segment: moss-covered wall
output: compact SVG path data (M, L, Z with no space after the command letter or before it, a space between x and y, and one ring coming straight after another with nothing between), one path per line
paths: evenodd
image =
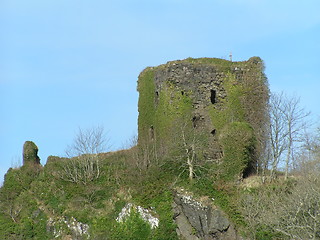
M23 149L23 165L30 164L40 164L40 159L38 156L38 148L34 142L30 141L26 141L24 144Z
M170 137L172 128L176 122L176 120L181 118L181 116L191 115L192 111L192 100L187 92L182 94L174 84L168 81L168 82L163 83L161 91L157 91L154 79L154 75L155 73L154 68L148 68L142 72L139 77L138 88L139 94L139 116L138 123L139 141L149 142L158 139L166 140Z
M193 121L193 126L206 131L212 142L211 148L215 148L215 152L220 151L221 155L211 156L221 162L233 161L235 166L239 166L243 163L254 167L256 159L262 151L264 139L268 97L269 93L262 60L258 57L252 57L248 61L236 62L213 58L187 59L179 61L173 61L157 67L149 67L140 74L138 82L139 100L138 106L139 112L138 125L139 143L150 143L156 140L169 142L173 139L175 124L181 124L181 116L185 117L184 121ZM229 145L239 146L239 151L250 151L250 154L235 154L230 157L230 149L226 149ZM235 134L239 133L251 137L243 140L247 145L236 143L242 140L237 137L230 137L230 133ZM246 167L241 167L240 176ZM222 137L227 132L228 137ZM244 155L247 159L238 159L243 157Z

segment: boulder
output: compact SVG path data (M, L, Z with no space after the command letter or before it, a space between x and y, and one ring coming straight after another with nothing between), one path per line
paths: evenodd
M174 193L174 201L173 205L174 215L174 219L177 225L177 233L182 239L191 240L236 240L241 239L238 235L233 225L229 220L226 214L216 206L214 204L212 200L206 199L205 201L196 199L189 193L179 190Z

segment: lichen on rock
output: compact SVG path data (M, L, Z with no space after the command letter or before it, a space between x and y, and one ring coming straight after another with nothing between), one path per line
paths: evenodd
M173 211L174 209L174 219L177 225L177 232L178 236L188 240L198 240L202 239L211 240L217 239L224 240L232 239L235 240L240 239L233 225L229 220L226 214L221 210L214 204L214 200L208 200L204 201L197 199L190 193L186 192L182 189L176 189L174 196Z
M69 230L71 234L70 239L75 240L86 239L90 239L89 229L89 225L87 224L82 223L78 221L73 217L69 218L65 217L60 217L56 218L49 218L47 222L47 231L51 232L55 238L59 238L63 236L65 236L65 227Z
M116 219L117 222L125 222L132 212L132 210L137 212L142 219L150 225L151 229L157 228L159 225L159 220L158 218L153 216L155 214L151 211L140 206L136 206L131 203L127 203L123 208Z

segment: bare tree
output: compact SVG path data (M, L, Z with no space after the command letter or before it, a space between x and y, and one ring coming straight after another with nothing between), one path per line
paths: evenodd
M108 145L109 141L104 132L103 127L95 127L83 130L79 127L79 131L74 139L73 144L69 146L66 151L66 154L69 158L63 166L63 170L61 176L62 179L75 183L80 183L85 184L98 178L101 174L100 165L98 154L102 152L107 150L110 146Z
M23 165L22 161L21 156L17 156L17 155L13 157L12 158L11 162L11 166L13 169L17 169L19 168Z
M299 152L297 157L297 161L295 161L294 171L299 174L304 176L308 175L311 170L316 170L320 171L319 167L316 167L319 165L320 159L320 129L317 130L319 131L313 131L315 130L309 132L305 130L301 140L302 141L299 150Z
M320 187L319 180L320 182L319 172L310 172L308 176L301 177L294 186L290 188L267 188L261 189L256 192L249 193L243 197L241 202L242 204L243 213L252 234L251 238L255 239L256 232L264 226L274 233L279 233L283 235L282 239L320 239Z
M196 159L196 137L195 133L191 134L191 136L187 136L186 131L186 124L182 127L181 132L181 137L182 143L184 150L187 164L189 172L189 180L192 181L194 177L194 167Z
M253 232L252 239L255 239L256 233L261 227L266 226L271 232L283 234L283 239L320 239L320 149L320 137L316 135L310 136L309 134L306 136L308 145L302 147L307 151L301 152L299 165L296 170L296 174L293 183L295 184L277 184L277 187L265 185L259 188L254 191L250 191L243 195L241 202L241 207L251 234Z
M77 156L84 154L97 154L105 151L109 149L110 147L110 141L107 137L105 133L104 128L100 126L96 127L94 127L83 130L84 129L79 128L78 132L75 137L72 144L71 145L67 147L66 154L68 157L72 157Z
M151 162L150 158L152 154L151 155L150 148L151 150L150 144L144 144L146 143L140 141L140 144L138 145L138 135L134 135L124 144L123 149L128 149L129 151L127 152L129 155L127 162L130 166L131 167L135 167L140 173L149 166Z
M250 239L256 239L256 235L259 228L260 227L265 223L265 216L269 209L269 203L267 196L267 192L263 191L258 191L254 194L250 192L246 194L242 195L242 196L239 202L240 206L240 209L246 221L246 224L249 231L248 232Z
M178 150L176 155L177 159L181 161L182 165L183 172L187 170L190 183L196 176L196 172L201 170L203 167L205 151L207 150L207 143L206 134L204 133L204 129L193 126L192 121L187 115L185 118L181 118L177 123L172 131L174 135L174 142L170 143L172 149Z
M287 146L287 132L285 118L283 112L284 112L283 107L284 106L283 99L283 93L277 94L272 93L270 99L269 105L270 123L269 135L270 145L270 150L272 158L271 163L271 172L270 170L271 179L273 179L282 155L285 150L286 150Z
M294 153L295 145L301 141L304 129L306 128L306 119L310 114L310 112L306 112L305 109L300 106L300 98L293 96L288 96L283 93L278 94L273 92L270 99L269 109L270 119L270 143L272 155L271 168L271 177L273 178L281 159L284 159L285 169L285 179L287 179L290 167L290 163L292 163L294 157ZM283 157L283 153L287 153L285 157Z
M306 126L306 119L310 114L310 112L306 112L305 109L300 106L300 98L294 96L292 97L285 96L284 99L282 112L283 112L284 119L286 124L286 128L287 134L286 133L287 151L286 149L287 155L285 161L285 179L289 178L288 177L290 163L293 159L294 155L293 148L295 143L301 142L303 131Z

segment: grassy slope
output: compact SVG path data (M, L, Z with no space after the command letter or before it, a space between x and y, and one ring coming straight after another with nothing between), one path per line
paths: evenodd
M171 209L172 196L169 186L174 176L158 169L150 169L144 172L140 172L130 164L130 160L132 156L130 150L116 153L101 159L102 174L100 178L91 182L86 185L67 182L61 179L59 174L66 159L47 164L43 169L36 170L23 168L9 170L6 176L4 185L1 189L0 239L51 239L53 235L46 231L46 222L49 218L57 220L64 216L68 218L74 217L79 221L90 225L91 229L90 236L95 237L118 239L138 239L139 235L143 240L147 233L149 239L176 239ZM153 231L142 221L133 221L129 224L118 224L115 220L122 208L128 201L147 208L154 207L160 220L160 227ZM11 206L18 213L11 217L7 206ZM67 235L68 231L65 226L60 226Z
M239 192L234 185L220 182L213 182L210 172L204 174L191 183L188 182L187 174L180 174L179 166L175 166L174 162L167 161L162 167L152 167L147 170L140 171L132 165L132 149L107 156L101 158L102 173L100 178L85 185L68 182L60 179L59 175L65 160L58 161L48 164L43 168L36 171L24 168L12 170L7 173L4 185L1 189L0 239L53 239L52 233L47 232L46 225L48 219L59 220L62 216L68 219L72 217L83 223L90 224L90 239L177 239L171 206L172 200L172 190L176 187L181 187L192 192L197 196L207 196L215 199L215 203L221 207L238 226L243 226L243 218L240 213L236 202L239 197ZM128 201L146 208L154 209L160 220L159 228L153 230L146 224L134 215L126 224L118 224L115 219ZM12 206L18 212L12 219L8 211L8 206ZM64 235L71 234L64 224L60 223L60 228L64 233L60 238Z

